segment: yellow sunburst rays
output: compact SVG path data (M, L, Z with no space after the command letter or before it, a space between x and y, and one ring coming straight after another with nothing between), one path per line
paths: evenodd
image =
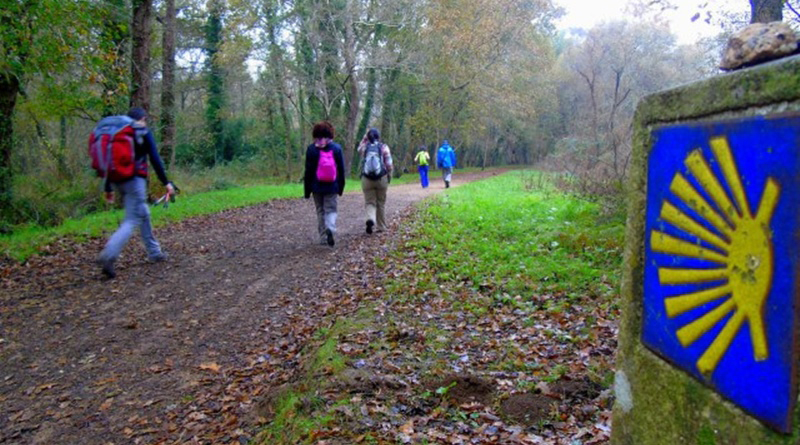
M690 172L713 202L713 207L680 172L675 175L669 190L687 206L698 214L722 236L711 231L667 201L663 203L660 215L661 219L714 247L713 249L679 239L657 230L651 232L650 242L652 251L704 260L718 266L710 268L678 268L660 267L658 271L660 285L722 283L706 289L665 298L666 314L671 318L715 300L726 298L717 307L679 329L676 334L682 346L688 347L728 315L732 314L716 337L696 363L698 370L705 375L712 373L746 320L749 325L755 360L766 360L769 354L763 316L763 307L772 284L773 266L773 250L769 225L778 200L779 186L775 180L768 178L755 217L751 212L738 171L727 141L724 137L710 139L711 148L732 194L730 198L699 150L692 151L684 161Z

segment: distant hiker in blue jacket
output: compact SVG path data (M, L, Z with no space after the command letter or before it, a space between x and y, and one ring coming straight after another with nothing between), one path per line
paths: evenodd
M343 153L342 148L332 140L334 136L334 129L330 123L322 121L314 125L312 132L314 142L307 147L304 178L304 198L308 198L313 195L317 215L320 244L326 244L332 247L335 243L334 236L336 232L337 208L337 196L342 196L345 185L345 173Z
M445 184L445 188L449 188L452 176L452 172L456 165L456 154L454 148L450 146L447 140L444 140L442 146L438 149L437 158L437 166L442 172L442 176Z

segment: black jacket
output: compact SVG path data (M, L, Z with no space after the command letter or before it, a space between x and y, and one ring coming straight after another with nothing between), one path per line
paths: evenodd
M308 146L306 154L304 181L304 197L309 198L311 193L330 194L334 194L342 195L345 187L345 173L343 153L342 148L336 143L331 141L321 150L333 150L337 170L336 181L332 183L323 183L318 181L316 177L317 166L319 161L319 150L313 143Z

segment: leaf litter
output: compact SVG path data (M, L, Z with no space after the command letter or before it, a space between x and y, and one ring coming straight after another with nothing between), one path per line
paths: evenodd
M163 266L145 264L132 240L119 264L117 281L100 281L91 259L102 246L102 239L81 243L63 241L22 265L0 262L0 412L0 443L172 444L289 443L269 440L268 432L281 398L290 393L304 394L294 406L296 412L319 420L304 429L301 443L328 444L381 443L510 444L601 444L609 440L611 394L607 388L615 347L617 311L586 296L558 312L545 310L545 303L563 296L508 297L502 305L489 295L495 287L446 280L431 288L432 275L418 275L412 251L403 262L393 256L413 234L414 211L406 208L424 195L393 186L391 232L380 237L361 235L361 194L344 195L339 214L355 216L340 219L342 239L334 250L309 244L314 235L298 235L298 225L308 226L314 207L300 200L286 200L189 220L158 231L159 238L175 259ZM324 333L348 318L362 321L336 333L333 350L343 357L343 366L313 366L316 349L326 340ZM408 298L393 298L380 283L403 282ZM476 314L459 303L469 299L487 310Z

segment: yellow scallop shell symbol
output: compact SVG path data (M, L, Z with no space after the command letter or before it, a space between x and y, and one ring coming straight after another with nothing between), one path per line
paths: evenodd
M720 301L719 305L677 330L676 334L682 346L689 346L731 314L715 338L696 363L698 370L705 375L711 374L743 325L748 322L754 357L758 361L768 359L769 352L763 313L764 304L772 285L774 263L770 224L779 196L779 186L775 180L768 178L755 215L751 212L738 170L725 137L710 139L710 146L730 191L730 196L703 156L700 149L692 151L684 162L693 177L713 203L709 203L680 172L675 175L670 185L670 192L716 231L711 230L666 200L662 204L660 219L672 225L695 238L697 242L686 241L657 230L650 231L651 251L703 260L709 263L709 268L681 268L659 267L658 276L661 285L720 283L699 291L667 297L665 303L667 316L671 318L713 301Z

